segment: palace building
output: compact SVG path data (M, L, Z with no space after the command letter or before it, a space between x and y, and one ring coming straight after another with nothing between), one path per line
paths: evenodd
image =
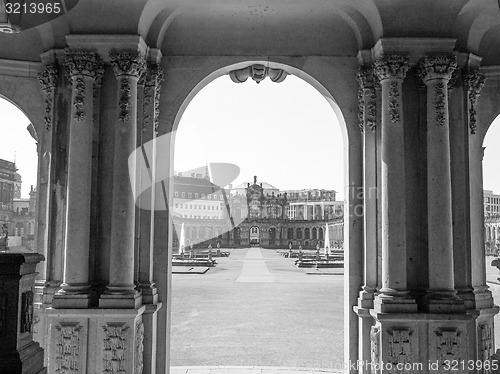
M288 248L291 243L293 247L314 248L324 246L324 232L328 226L330 233L330 246L339 248L343 247L343 202L330 200L335 198L335 191L313 190L282 191L266 182L258 182L255 176L252 184L246 183L239 185L233 189L223 189L211 183L207 172L203 178L200 174L194 174L189 177L185 177L178 174L174 177L174 205L173 212L175 229L173 243L174 247L179 245L178 240L183 223L187 247L191 245L195 248L206 248L209 244L214 247L218 244L223 247L237 247L260 246L271 248ZM289 191L292 199L288 200Z

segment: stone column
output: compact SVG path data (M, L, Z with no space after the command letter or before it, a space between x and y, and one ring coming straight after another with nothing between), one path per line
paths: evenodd
M72 87L68 158L67 196L66 213L65 242L63 282L60 290L54 295L53 308L88 308L92 304L89 277L90 210L91 202L92 162L93 98L94 83L97 76L103 74L103 67L102 63L95 53L82 51L70 51L67 55L65 67L68 80L72 83Z
M409 68L407 57L400 55L390 55L376 61L374 65L374 71L380 81L382 93L381 125L382 137L381 151L382 156L381 179L380 183L382 199L382 287L379 294L375 300L375 309L380 312L411 312L416 311L416 305L414 300L410 298L407 289L406 215L404 134L404 125L402 107L402 84Z
M142 302L140 293L135 289L134 278L134 250L135 228L135 200L132 188L132 182L135 188L135 181L131 181L130 176L136 177L136 159L133 155L136 148L137 135L136 131L137 121L137 81L145 69L145 59L138 51L111 51L110 56L110 62L113 68L118 84L118 94L117 103L118 115L115 132L113 175L112 223L111 238L109 283L105 292L99 300L99 308L137 308Z
M358 303L356 310L359 317L359 360L366 362L371 361L371 328L374 321L368 311L374 307L374 295L377 285L377 201L376 188L377 184L376 165L377 160L376 127L376 94L374 86L374 79L372 67L366 66L360 66L357 77L359 84L358 100L359 110L358 116L360 129L363 135L363 194L364 198L363 205L364 235L363 239L364 253L364 284L359 294ZM371 372L365 367L361 367L361 373L365 374Z
M454 285L453 248L451 189L450 145L448 99L448 83L457 65L456 58L450 55L440 55L436 56L427 56L420 61L419 74L427 88L427 201L428 223L428 248L429 288L427 292L427 308L429 312L451 312L457 309L464 309L463 302L458 299Z
M359 95L359 112L358 116L360 121L359 125L363 135L363 145L364 169L363 188L364 204L363 208L364 216L364 284L363 289L360 293L359 304L360 307L373 308L373 301L374 295L377 285L377 253L376 249L377 243L377 209L376 204L377 200L376 191L377 184L376 167L377 154L376 143L376 95L374 87L374 80L372 68L365 66L359 68L358 77L358 81L360 86Z
M476 309L489 308L493 305L491 294L486 283L485 262L484 249L485 251L484 232L484 210L483 179L483 167L482 163L484 154L484 150L480 136L476 134L477 126L477 118L475 106L478 97L485 82L484 76L473 69L467 69L464 73L464 84L466 89L467 97L468 120L470 132L469 137L469 165L470 201L470 227L471 249L471 271L472 285L475 298Z

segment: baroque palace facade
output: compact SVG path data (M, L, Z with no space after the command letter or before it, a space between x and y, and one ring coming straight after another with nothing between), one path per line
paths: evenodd
M204 87L220 76L237 83L267 79L279 85L290 74L305 80L323 96L337 116L343 133L346 187L344 221L345 273L344 314L344 357L349 374L368 373L372 370L354 363L417 363L424 367L406 372L429 372L429 361L445 372L445 361L483 362L495 357L494 316L499 312L486 280L482 162L484 137L500 111L500 6L497 0L356 0L260 1L188 0L66 0L59 10L21 17L7 13L8 0L0 0L0 96L16 105L29 118L38 142L38 177L34 253L0 255L2 277L12 282L0 282L0 297L10 320L0 313L7 348L0 352L1 362L34 373L50 372L164 374L170 370L171 256L173 249L173 220L167 211L173 203L174 134L186 107ZM310 167L328 173L329 160L314 160ZM288 144L285 133L275 144L300 151L301 144ZM15 261L22 264L24 282L13 274ZM473 365L462 372L481 373L485 371ZM307 124L291 131L309 131ZM383 374L395 371L384 367L379 372Z
M173 242L174 247L180 246L178 240L182 226L184 226L186 242L186 247L205 248L210 244L214 247L218 244L222 247L245 247L257 245L269 248L289 248L290 243L293 247L314 248L324 246L325 231L328 226L331 247L343 248L343 201L335 201L335 191L313 189L281 192L275 187L267 183L257 183L257 176L252 183L244 183L234 188L224 189L210 182L208 175L192 174L190 178L178 174L174 178L174 204L173 211L175 228Z

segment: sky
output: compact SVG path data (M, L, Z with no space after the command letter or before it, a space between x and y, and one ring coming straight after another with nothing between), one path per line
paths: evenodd
M344 183L343 178L343 139L336 116L325 98L309 84L297 77L289 76L281 83L274 83L267 79L258 84L250 79L240 84L233 83L228 76L222 76L204 87L191 101L181 119L175 141L175 171L184 171L204 165L209 162L227 162L235 164L241 168L239 177L233 182L234 186L243 182L251 182L256 174L259 181L267 182L280 189L322 188L337 190L339 199L343 198ZM37 186L37 162L36 143L26 129L30 122L19 109L4 99L0 99L0 133L3 139L0 148L0 158L15 162L23 179L22 196L27 198L31 185ZM492 123L483 144L486 148L483 164L484 188L500 194L500 117Z
M281 83L274 83L268 78L258 84L250 79L243 83L237 84L231 81L229 76L222 76L204 87L188 105L180 121L175 140L175 170L179 172L200 166L210 162L230 162L240 167L240 176L233 182L234 186L244 182L252 182L255 174L260 182L267 182L281 190L311 188L332 189L342 194L344 188L343 175L343 142L340 125L332 108L325 98L313 87L301 79L290 75Z

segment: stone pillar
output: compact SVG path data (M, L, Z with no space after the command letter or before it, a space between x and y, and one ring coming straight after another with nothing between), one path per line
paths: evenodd
M137 308L142 302L140 293L135 289L134 278L134 250L135 228L135 200L132 188L136 180L131 181L130 176L136 177L136 161L134 152L136 147L137 135L136 131L137 123L137 82L145 67L144 57L137 51L111 51L110 56L110 61L118 82L118 96L117 100L118 116L115 131L113 174L112 220L109 283L105 292L99 300L99 308Z
M363 191L364 200L363 204L364 234L363 242L364 250L364 284L359 294L358 304L355 309L359 317L359 360L368 363L371 359L371 339L370 332L374 321L368 311L374 307L374 295L377 285L377 204L376 187L377 183L376 172L376 162L377 158L376 141L376 108L373 70L367 66L361 66L358 72L359 92L358 91L359 109L358 117L360 130L363 134ZM362 367L360 372L364 374L371 372L366 367Z
M44 374L48 371L43 367L44 359L44 352L38 343L34 342L32 334L33 314L33 289L36 273L35 269L37 264L45 258L40 254L12 251L0 254L0 338L2 342L2 348L0 352L0 372L8 374Z
M449 113L448 108L448 83L457 65L456 58L450 55L439 55L435 56L428 56L421 60L419 73L427 88L427 195L429 287L426 298L426 305L429 312L451 312L464 309L463 302L457 297L454 282L453 249L451 176L450 157Z
M69 143L66 216L64 265L63 282L60 289L54 296L52 307L59 308L87 308L92 304L92 300L89 279L90 210L91 202L92 162L93 96L95 78L103 73L102 62L93 52L71 51L67 55L67 59L65 63L66 74L72 85Z
M473 69L469 69L465 71L464 80L467 95L468 119L470 132L469 137L469 163L470 203L470 227L471 249L471 271L472 285L475 299L476 309L489 308L494 304L486 282L485 264L484 217L483 174L483 167L482 163L484 154L484 150L481 137L476 134L477 126L477 121L475 105L485 81L484 76Z
M375 309L380 312L411 312L416 311L416 302L408 296L407 285L406 223L405 169L404 136L404 125L402 107L402 84L409 67L407 57L400 55L390 55L376 61L374 65L374 70L380 81L382 93L381 125L382 137L381 151L382 156L381 180L379 185L382 191L382 283L380 293L375 300Z

